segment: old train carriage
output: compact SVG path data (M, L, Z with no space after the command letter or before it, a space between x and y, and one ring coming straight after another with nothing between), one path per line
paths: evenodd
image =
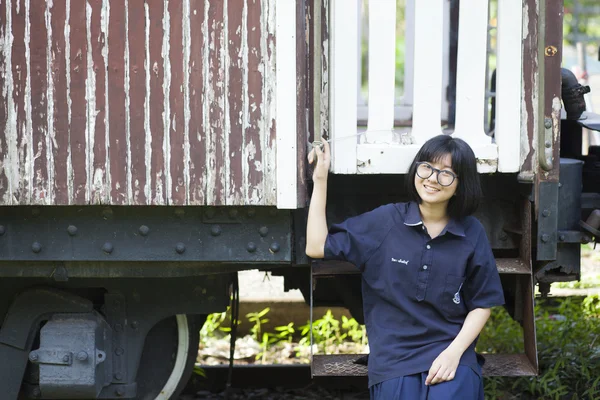
M328 221L334 222L385 202L402 200L401 179L421 143L442 131L464 138L475 148L487 200L479 213L495 253L511 315L523 324L525 354L486 355L486 375L535 375L537 371L533 294L535 282L546 293L550 282L579 278L579 242L597 239L599 201L597 171L580 161L598 154L597 148L581 149L581 124L598 129L582 112L561 112L561 95L577 102L586 91L568 76L561 84L561 32L562 4L561 0L509 0L490 3L477 0L406 0L399 15L394 0L84 0L0 0L0 126L0 398L175 398L190 377L197 350L198 330L208 312L224 311L237 284L237 270L261 268L285 276L287 288L298 288L316 304L345 306L361 319L360 279L349 266L308 260L304 253L305 216L311 178L305 160L309 144L324 138L332 142L333 158ZM347 374L353 358L314 356L313 375L333 377ZM401 94L395 84L396 27L403 24L405 61Z

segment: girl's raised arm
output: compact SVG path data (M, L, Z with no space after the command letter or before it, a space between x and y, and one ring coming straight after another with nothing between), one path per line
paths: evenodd
M324 248L328 230L326 216L327 182L330 164L330 148L328 143L323 141L323 151L319 146L315 146L308 156L308 161L311 165L316 158L316 164L314 168L313 177L314 185L310 204L307 224L306 243L306 254L312 258L324 258Z

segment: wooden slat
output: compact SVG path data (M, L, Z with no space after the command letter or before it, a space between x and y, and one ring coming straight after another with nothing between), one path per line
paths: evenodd
M262 204L277 204L277 171L278 167L277 154L276 95L276 3L279 4L279 0L261 0L263 17L261 25L262 38L261 55L264 65L262 106L262 126L261 131L263 147L263 191ZM296 146L296 153L293 157L296 162L295 175L290 175L290 180L294 182L296 203L295 208L300 204L305 204L306 188L304 169L305 163L298 160L306 160L306 145L300 148ZM306 144L307 136L307 131L302 129L297 125L295 130L287 133L298 143ZM297 15L291 26L298 31L303 25L299 21ZM297 86L301 83L301 71L294 71ZM298 110L301 114L304 121L305 112ZM296 95L297 102L301 96ZM296 64L299 59L295 58Z
M207 23L205 19L204 0L190 0L190 54L189 67L190 71L189 86L190 116L189 127L190 159L189 171L190 179L189 185L190 197L190 204L201 205L205 204L206 181L207 177L206 158L206 141L209 123L207 119L203 100L204 86L204 67L206 54L205 45L209 42L205 35Z
M8 86L10 82L10 72L8 72L11 61L9 56L9 52L6 45L7 39L6 31L7 29L7 1L0 1L0 27L4 27L0 32L0 42L5 46L4 50L0 54L0 71L8 71L2 74L2 85L0 93L0 129L3 129L6 135L7 130L8 114L8 97L10 93ZM9 186L9 179L12 163L8 151L8 142L5 135L4 140L0 140L0 202L6 204L12 204L12 199L11 190Z
M128 68L129 92L129 130L132 141L130 145L130 178L128 184L132 188L133 204L149 204L149 183L146 168L146 153L150 146L146 132L147 108L146 100L148 95L146 88L147 71L146 66L146 45L146 34L147 30L146 21L145 5L143 0L129 0L127 17L128 53L129 64Z

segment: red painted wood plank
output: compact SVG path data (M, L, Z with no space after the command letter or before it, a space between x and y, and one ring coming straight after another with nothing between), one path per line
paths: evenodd
M208 61L209 105L210 134L208 136L208 167L207 192L207 203L213 205L225 205L225 183L226 167L225 163L226 151L226 138L223 124L225 103L223 86L224 80L224 68L222 55L224 44L224 11L222 2L210 2L208 12L209 56Z
M48 189L48 148L47 141L48 137L47 126L47 89L48 85L47 72L47 31L45 18L46 2L30 2L30 28L31 32L29 45L30 49L31 95L32 144L34 153L32 183L31 204L43 204L47 203Z
M206 205L206 198L205 194L207 174L206 165L206 141L208 124L204 124L204 103L203 99L204 87L203 59L205 38L203 29L205 22L204 0L190 0L190 56L189 67L190 71L189 84L190 117L189 128L190 162L189 171L190 179L189 183L190 203L196 205Z
M105 29L102 25L103 21L102 14L104 5L102 0L90 0L88 5L91 9L90 32L91 55L92 69L88 74L94 74L94 79L88 81L88 85L92 84L91 90L94 90L94 109L88 117L88 122L90 126L88 133L90 140L90 151L91 203L100 204L109 202L108 184L109 180L107 176L107 144L106 117L106 65L104 54L107 39ZM111 13L119 10L111 10Z
M12 200L8 177L10 165L10 159L8 156L7 130L8 118L8 98L7 86L8 86L6 70L6 64L11 61L7 59L7 52L4 51L0 53L0 75L1 79L0 102L0 129L2 130L0 136L0 204L7 205L12 204ZM0 40L4 43L7 32L6 9L6 0L0 0Z
M30 99L28 95L28 69L26 52L28 44L25 39L26 15L26 10L24 6L18 8L13 4L11 15L12 31L13 38L11 55L12 69L12 93L7 93L8 96L12 96L12 103L8 106L13 108L14 117L7 120L7 125L9 160L13 172L11 177L11 196L14 204L28 204L31 199L31 185L34 178L32 166L33 155L31 123L31 114L27 112Z
M168 8L170 33L169 50L170 72L169 93L170 115L169 136L169 163L168 167L170 179L170 204L183 205L187 204L187 179L184 168L185 156L184 146L186 145L184 131L186 130L184 125L184 94L183 90L184 78L183 62L184 58L183 37L183 2L169 2Z
M248 123L245 133L244 150L244 162L248 163L246 194L245 204L262 204L264 195L263 169L264 165L263 154L263 140L261 140L261 134L263 103L263 66L261 54L261 42L262 38L261 19L262 8L260 0L247 0L248 16L247 20L248 66L246 108Z
M69 143L68 142L68 108L66 74L66 44L64 31L66 18L66 5L64 1L55 2L51 10L51 24L53 35L51 57L53 88L53 114L54 138L56 145L52 147L53 157L54 163L53 167L54 173L53 188L54 196L54 203L58 205L64 205L69 204L68 189L68 180L67 163Z
M125 3L121 0L111 0L110 5L109 34L108 73L109 123L109 157L111 190L110 194L111 204L128 204L127 195L128 191L127 172L127 151L126 100L125 75L125 61L124 57L125 47Z
M87 43L86 2L78 1L72 1L70 7L69 25L70 25L68 42L70 49L70 63L68 80L67 84L70 95L69 101L71 112L69 141L71 157L68 161L69 184L73 185L70 191L72 198L70 199L72 204L86 204L90 197L87 176L87 169L86 152L88 147L86 134L87 130L87 109L86 90L87 68Z
M150 127L152 135L151 160L152 204L166 204L166 181L164 159L164 127L163 118L164 106L163 77L164 69L162 53L163 31L163 0L147 0L150 25L149 36L150 62Z
M244 0L229 0L228 5L228 44L227 42L229 59L228 66L228 80L227 85L228 89L229 147L228 156L230 160L227 188L227 204L236 205L243 204L243 177L244 173L242 165L243 160L242 153L242 147L244 142L243 119L243 73L244 63L242 57L242 34L243 26L242 17L244 5Z
M146 146L147 146L145 125L146 117L146 73L145 69L146 61L145 37L146 27L144 0L129 0L128 21L129 49L129 82L130 104L129 108L130 116L129 124L130 128L131 170L132 203L138 205L144 205L149 203L147 188L146 161Z

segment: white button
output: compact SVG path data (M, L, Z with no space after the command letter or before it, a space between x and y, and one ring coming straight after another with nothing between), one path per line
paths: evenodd
M422 226L422 230L425 230L425 226Z
M427 270L428 266L426 265L424 265L423 268L423 270Z
M431 246L429 245L425 246L428 248L426 249L431 249Z

